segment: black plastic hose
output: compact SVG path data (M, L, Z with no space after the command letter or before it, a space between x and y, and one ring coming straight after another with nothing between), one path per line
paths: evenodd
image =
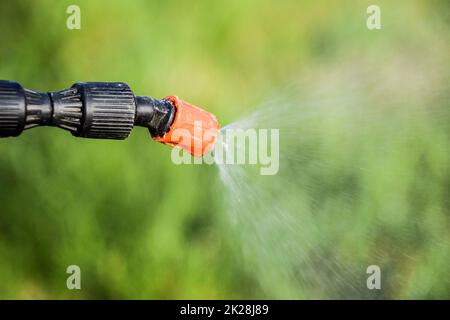
M18 82L0 80L0 137L18 136L25 130L38 126L55 126L69 131L75 136L88 138L111 139L127 139L134 125L148 128L153 137L163 136L169 129L176 111L174 105L167 99L158 100L150 97L140 96L135 96L127 84L120 82L88 82L76 83L70 88L62 91L42 93L23 88Z

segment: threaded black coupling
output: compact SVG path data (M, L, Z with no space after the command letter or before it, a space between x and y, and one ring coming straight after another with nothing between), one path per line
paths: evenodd
M25 93L22 87L18 83L9 81L0 81L0 137L17 136L23 131L25 125L26 111L26 104Z
M171 102L165 99L158 100L150 97L140 96L136 97L126 83L118 82L83 82L74 84L71 88L56 92L41 93L25 89L18 82L0 80L0 137L19 136L24 130L39 126L55 126L66 130L79 137L106 139L127 139L134 125L147 127L153 137L162 136L168 131L175 115L176 109Z
M76 135L88 138L113 139L124 139L128 137L134 125L134 121L136 113L136 107L133 93L127 84L123 83L90 82L92 83L78 83L73 86L77 88L84 106L83 121Z

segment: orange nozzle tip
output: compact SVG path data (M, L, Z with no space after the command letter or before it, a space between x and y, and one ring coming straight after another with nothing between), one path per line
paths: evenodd
M170 146L182 148L194 156L198 157L202 156L208 151L212 149L216 141L220 126L214 115L200 108L183 101L176 96L167 96L166 99L170 101L176 108L175 116L168 132L161 137L154 137L155 140Z

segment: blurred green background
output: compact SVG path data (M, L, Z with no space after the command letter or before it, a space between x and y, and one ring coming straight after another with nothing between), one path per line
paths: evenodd
M434 82L424 75L424 90L448 95L450 8L448 1L375 1L382 9L382 30L370 32L366 27L366 9L373 1L227 0L223 1L123 1L113 0L79 1L0 1L0 78L19 81L25 87L40 91L58 91L78 81L126 81L136 94L158 97L175 94L216 114L221 123L226 124L255 109L267 94L304 74L311 75L335 66L350 66L357 60L376 70L386 68L386 62L395 56L408 67L418 61L433 68L430 72ZM0 298L148 298L152 299L211 298L325 298L337 296L325 288L298 287L294 294L280 292L276 282L260 281L264 274L247 267L239 227L230 221L215 166L175 166L170 160L170 148L151 142L147 129L137 128L126 141L103 141L76 139L66 132L53 128L35 128L19 137L0 140ZM448 100L433 101L433 94L415 103L440 105L440 112L410 117L414 125L409 132L420 132L382 161L372 161L371 175L352 174L352 179L367 187L357 195L363 205L349 209L379 212L378 220L389 215L378 235L385 247L405 253L395 263L396 268L408 275L394 286L386 288L382 298L449 298L450 158L450 130ZM320 174L332 177L308 191L326 200L332 196L334 209L347 194L339 192L342 182L352 172L355 159L343 156L345 165L337 161L324 172L309 171L308 166L297 169L311 178ZM82 271L82 291L66 289L66 266L78 264ZM73 3L81 7L81 30L68 30L66 8ZM340 244L345 252L371 250L353 239L344 237L346 242ZM408 237L396 241L395 235L405 233L403 221L420 221L419 225L408 225ZM396 177L396 183L381 179L383 172ZM362 142L348 139L345 151ZM334 140L321 145L333 154ZM367 158L375 159L377 155L365 146ZM388 87L406 83L401 80L384 83ZM405 70L401 66L395 72L402 74ZM376 141L377 131L370 138ZM364 218L356 226L365 224Z

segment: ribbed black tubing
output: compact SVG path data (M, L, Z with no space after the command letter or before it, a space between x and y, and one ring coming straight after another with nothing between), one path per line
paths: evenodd
M134 125L148 128L152 136L162 136L168 131L173 120L176 110L170 101L163 99L159 100L150 97L140 96L136 97L126 83L118 82L83 82L74 84L71 88L55 92L42 93L23 88L18 82L0 80L0 137L7 137L18 136L25 130L38 126L53 126L61 128L70 132L75 136L87 138L108 139L127 139Z

